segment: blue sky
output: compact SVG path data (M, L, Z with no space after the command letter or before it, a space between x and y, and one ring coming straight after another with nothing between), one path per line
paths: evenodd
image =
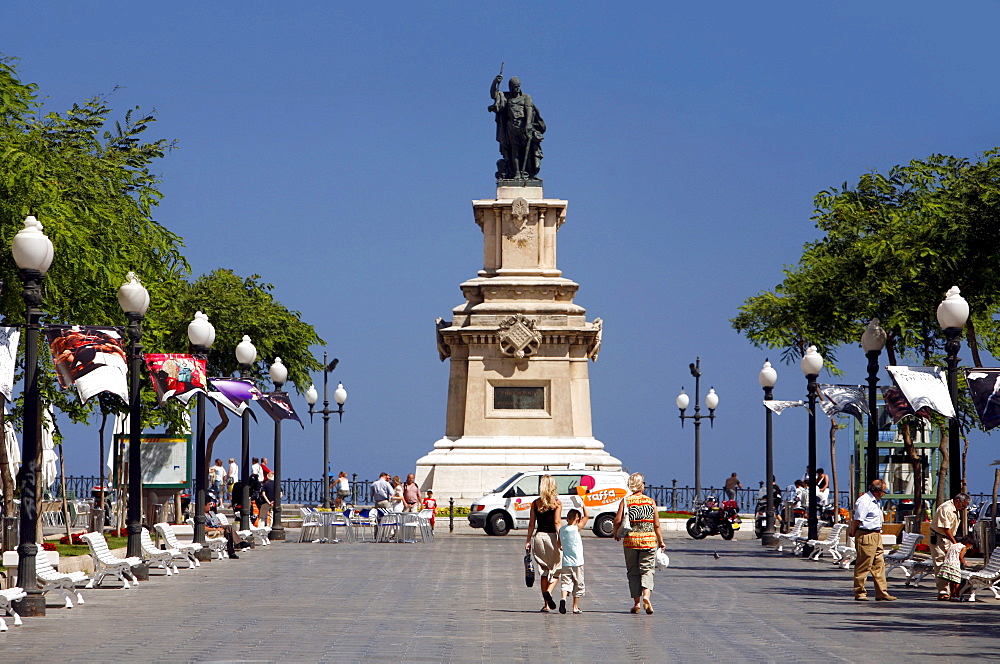
M548 125L541 172L547 197L569 199L568 220L559 233L559 268L582 286L576 301L605 322L604 347L591 375L595 435L629 467L656 483L693 482L693 430L681 427L673 401L680 387L694 388L686 366L701 356L705 391L713 385L722 398L714 428L702 428L703 483L719 482L735 470L747 484L763 478L763 411L757 374L765 358L779 353L754 348L728 325L742 300L780 282L782 267L796 262L804 242L814 238L812 197L820 190L933 153L973 156L995 146L1000 92L995 80L995 29L1000 12L994 3L865 2L684 5L680 3L325 3L134 3L7 0L0 8L4 53L19 57L22 79L37 83L54 110L123 85L110 99L119 112L136 105L158 112L152 135L178 140L178 147L158 165L165 197L156 218L183 237L195 275L223 266L273 282L276 296L315 327L341 362L334 375L350 392L343 423L331 422L332 467L371 478L382 469L403 475L444 432L448 367L437 360L433 321L463 301L458 285L482 267L482 236L472 217L470 200L493 197L496 150L488 90L502 60L534 98ZM800 474L806 462L806 416L797 410L774 421L778 481L784 485ZM320 419L303 431L285 427L284 477L316 477L322 462ZM967 467L974 490L990 489L996 441L974 433ZM96 436L74 428L66 445L70 474L97 474ZM775 398L802 399L806 385L798 366L780 366ZM840 349L841 382L863 382L866 362L861 349ZM263 424L253 432L253 453L271 456L271 426ZM220 456L238 456L239 428L232 425L216 446ZM849 437L838 439L839 469L846 476ZM829 454L821 443L820 463L829 469Z

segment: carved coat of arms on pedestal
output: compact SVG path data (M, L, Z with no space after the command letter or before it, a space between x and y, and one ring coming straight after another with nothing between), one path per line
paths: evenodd
M497 331L500 351L506 355L512 356L519 360L536 354L542 339L542 335L536 328L536 322L519 313L502 321Z

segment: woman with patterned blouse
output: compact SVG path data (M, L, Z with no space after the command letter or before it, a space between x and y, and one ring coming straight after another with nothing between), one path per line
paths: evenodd
M624 539L624 553L630 592L635 605L630 609L630 613L639 613L641 601L647 615L654 612L649 596L654 585L655 557L657 549L664 548L663 540L657 507L652 499L644 494L644 475L635 472L628 478L627 486L632 493L621 501L614 522L615 539L620 540L618 533L627 508L631 529Z

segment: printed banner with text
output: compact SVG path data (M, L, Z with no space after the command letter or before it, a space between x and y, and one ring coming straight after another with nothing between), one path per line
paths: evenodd
M951 400L946 380L941 367L925 366L887 366L886 368L912 408L918 412L924 408L928 408L946 417L954 417L955 413Z
M59 382L64 389L75 386L81 401L85 403L96 394L107 392L118 396L128 405L127 372L126 352L120 332L115 327L65 326L47 326L45 334L50 347Z

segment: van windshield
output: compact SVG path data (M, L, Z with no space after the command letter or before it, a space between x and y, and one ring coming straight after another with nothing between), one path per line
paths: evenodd
M523 476L523 473L518 473L513 476L507 480L502 483L498 488L494 489L493 493L501 493L507 489L513 483L521 477Z

